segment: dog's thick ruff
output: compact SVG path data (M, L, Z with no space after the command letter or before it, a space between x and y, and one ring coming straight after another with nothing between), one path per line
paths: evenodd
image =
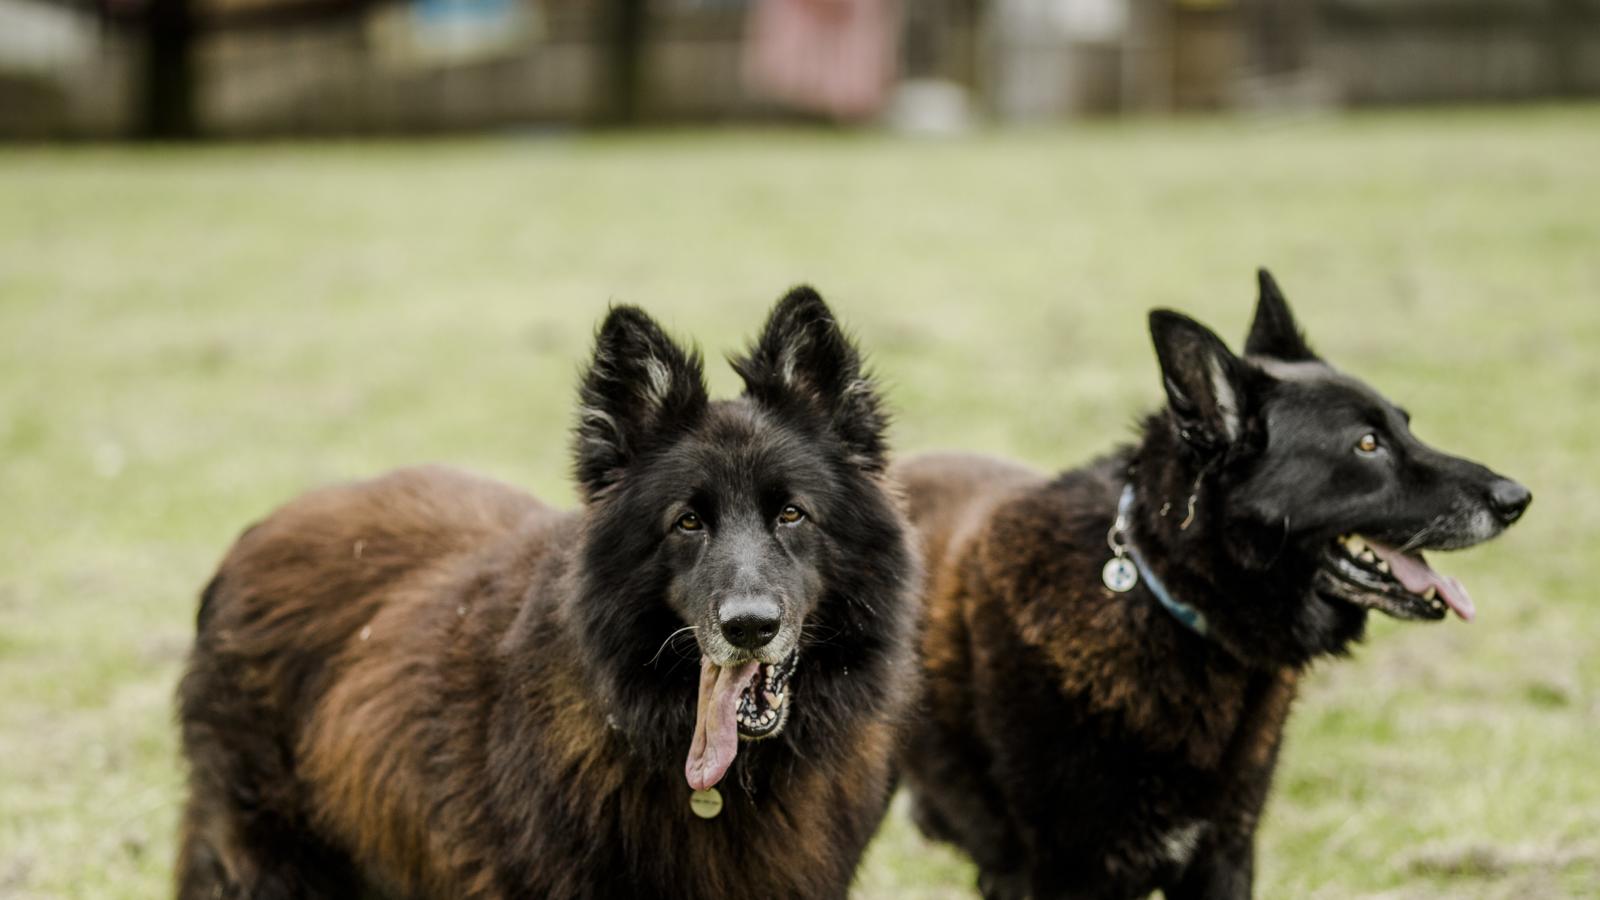
M898 508L883 486L882 414L856 354L813 293L799 289L778 305L764 337L740 363L748 394L734 401L706 402L697 357L678 351L640 311L620 307L609 316L585 381L576 444L583 508L559 512L510 487L443 468L419 468L305 494L241 535L203 595L194 650L180 692L183 747L192 771L177 874L179 898L431 897L436 898L841 897L889 799L896 730L912 697L915 557ZM694 730L698 679L718 596L768 590L800 624L785 727L761 741L745 741L720 787L723 809L709 821L693 815L683 765ZM671 524L693 502L705 524L693 535ZM802 496L807 518L788 525L774 517ZM722 539L743 541L734 565L718 563Z
M1168 409L1145 420L1136 446L1052 478L1014 464L975 456L930 456L897 467L927 564L924 710L906 744L904 772L920 828L967 851L977 862L984 895L996 898L1133 898L1161 888L1169 898L1242 898L1251 895L1254 836L1300 672L1316 657L1341 653L1362 635L1368 607L1434 616L1436 603L1407 595L1372 571L1386 595L1323 581L1331 547L1347 531L1399 545L1415 534L1423 547L1460 547L1491 536L1520 514L1528 492L1482 467L1432 451L1409 434L1404 413L1361 384L1314 358L1271 280L1262 273L1262 296L1245 358L1235 357L1207 329L1174 313L1153 313L1151 323L1168 397ZM1204 635L1179 620L1141 584L1123 595L1100 580L1120 495L1130 482L1135 494L1128 536L1173 596L1204 617ZM1393 456L1366 452L1370 435Z

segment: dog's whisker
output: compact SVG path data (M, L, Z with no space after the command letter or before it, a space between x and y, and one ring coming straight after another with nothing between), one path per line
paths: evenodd
M653 666L670 643L678 636L687 632L692 632L697 630L697 626L690 625L679 629L671 633L662 643L654 655L646 664L646 666Z
M697 661L700 657L699 647L693 635L680 632L669 639L668 647L679 660Z
M1431 536L1447 519L1447 515L1440 515L1419 528L1411 537L1401 544L1400 551L1404 553L1409 553L1426 544Z
M825 634L822 627L809 624L802 624L800 631L800 640L813 646L830 643L842 633L839 628L827 629Z

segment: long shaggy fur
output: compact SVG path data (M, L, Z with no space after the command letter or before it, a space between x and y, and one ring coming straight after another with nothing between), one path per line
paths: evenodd
M839 339L816 294L802 290L779 304L765 335L738 365L751 390L736 401L707 402L697 355L680 350L639 310L618 307L603 325L583 384L575 440L576 471L586 503L575 511L557 511L510 487L449 469L419 468L304 494L240 536L202 597L196 642L179 694L183 749L192 773L178 868L179 898L431 897L454 898L843 897L862 850L886 809L897 727L913 691L914 558L897 505L864 455L881 452L882 417L854 347ZM775 473L810 472L818 533L808 562L823 586L804 628L790 720L779 736L743 746L721 789L725 808L711 821L692 815L682 765L695 718L698 661L683 617L667 603L660 519L674 474L709 470L740 499ZM823 366L856 373L844 384L819 371Z

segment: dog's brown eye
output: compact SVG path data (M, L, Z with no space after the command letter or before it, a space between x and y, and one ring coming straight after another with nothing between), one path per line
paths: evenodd
M1371 433L1367 433L1361 437L1357 443L1356 448L1359 452L1369 454L1376 452L1379 446L1378 440L1375 434Z
M805 516L804 512L797 507L791 504L784 507L781 511L778 517L779 522L785 524L795 524L802 520Z
M703 529L703 524L697 515L692 513L686 513L679 517L675 524L678 529L691 532Z

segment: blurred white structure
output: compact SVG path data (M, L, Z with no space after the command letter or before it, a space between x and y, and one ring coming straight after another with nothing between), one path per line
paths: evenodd
M37 0L0 0L0 135L43 137L76 132L115 134L126 128L128 75L131 62L129 46L106 32L94 14L85 8Z

